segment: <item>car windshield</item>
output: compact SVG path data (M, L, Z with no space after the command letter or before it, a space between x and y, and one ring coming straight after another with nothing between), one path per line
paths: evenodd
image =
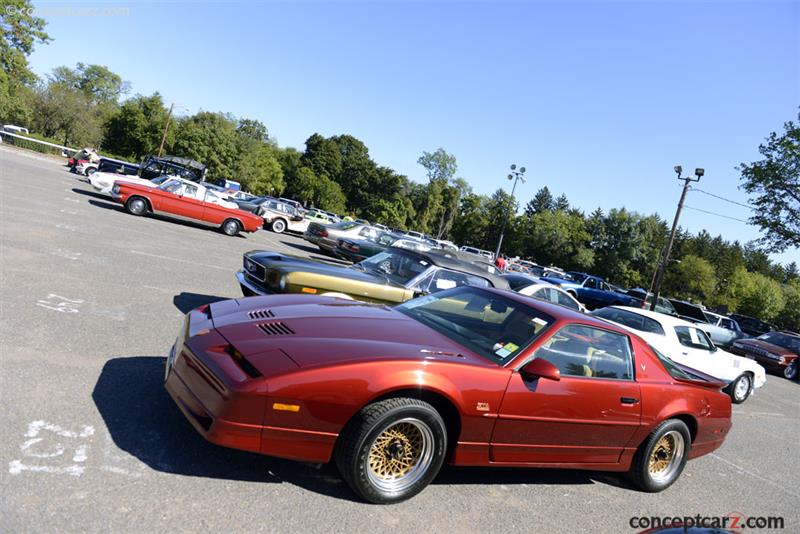
M554 318L530 306L491 292L471 287L461 287L414 299L399 305L395 309L427 326L486 359L502 365L521 352L536 339L554 322Z
M573 280L578 283L582 283L588 276L582 273L579 273L573 272L568 274L572 279Z
M405 286L407 283L430 268L431 264L427 261L414 255L402 253L400 250L388 250L379 253L355 265L357 268L378 274L385 277L390 281L396 284Z
M799 338L785 334L774 332L760 335L757 339L762 340L787 349L800 353L800 338Z

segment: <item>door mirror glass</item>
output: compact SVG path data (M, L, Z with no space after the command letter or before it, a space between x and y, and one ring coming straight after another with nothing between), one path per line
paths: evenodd
M527 379L532 379L543 378L556 381L560 381L560 372L558 368L547 360L540 358L535 358L524 365L520 371L520 374Z

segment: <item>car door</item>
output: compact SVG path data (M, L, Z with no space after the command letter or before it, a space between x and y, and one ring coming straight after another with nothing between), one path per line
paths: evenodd
M602 283L599 279L590 276L583 281L582 288L578 292L581 297L582 302L593 308L604 306L606 296L602 290Z
M692 326L676 326L674 329L681 347L680 357L677 361L698 370L719 378L729 380L736 376L738 370L731 370L724 359L715 357L716 348L707 333L702 329Z
M200 196L205 192L200 190L198 185L186 183L181 196L181 201L179 204L179 211L178 215L194 220L202 221L205 207L204 199Z
M513 373L501 405L491 441L491 461L502 463L558 464L563 463L596 464L616 463L641 423L640 389L634 378L632 350L629 336L591 326L572 324L558 330L534 352L533 357L546 359L560 369L561 377L559 381L544 379L527 380L518 372Z

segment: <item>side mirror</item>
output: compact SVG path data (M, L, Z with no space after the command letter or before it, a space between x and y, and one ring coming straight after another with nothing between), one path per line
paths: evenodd
M543 378L556 381L560 381L560 370L554 365L545 359L539 358L535 358L526 364L521 368L520 373L525 379L532 379Z

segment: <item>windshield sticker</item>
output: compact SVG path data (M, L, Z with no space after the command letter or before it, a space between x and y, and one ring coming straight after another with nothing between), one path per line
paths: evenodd
M538 317L534 317L533 319L532 317L532 322L537 324L541 326L546 326L548 322Z
M504 347L507 350L511 352L512 352L516 351L519 347L518 345L508 342L510 343L505 344Z
M498 357L503 358L504 358L508 357L511 353L512 352L505 348L501 348L501 349L495 351L495 353Z

